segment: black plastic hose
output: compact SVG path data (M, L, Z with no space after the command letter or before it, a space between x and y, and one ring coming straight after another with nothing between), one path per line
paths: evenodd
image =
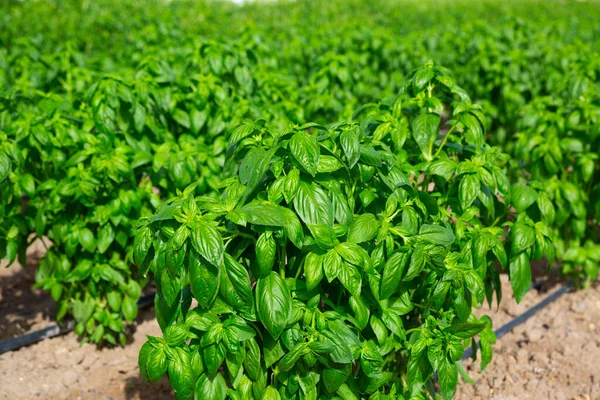
M63 325L56 324L52 326L36 331L25 334L18 337L0 341L0 354L10 351L16 350L22 347L31 345L45 339L55 337L69 332L73 329L75 324L72 320ZM145 308L153 304L155 293L151 293L140 298L137 304L139 309Z
M539 311L546 307L553 302L573 289L571 284L566 284L549 295L537 304L524 312L495 331L496 337L498 339L510 332L516 327L524 323ZM472 356L473 349L470 346L465 352L463 356L463 361ZM477 342L477 346L479 347L479 342Z
M28 333L18 337L6 340L0 342L0 354L11 351L36 343L45 339L55 337L70 332L74 326L72 321L62 326L57 324L34 332ZM505 335L517 326L522 324L538 312L571 290L572 286L567 284L551 294L539 303L526 311L506 324L495 330L496 337L499 338ZM138 308L143 309L153 304L155 292L141 297L138 303ZM472 349L470 346L465 352L462 359L464 360L472 356ZM540 288L544 280L533 285L533 288Z

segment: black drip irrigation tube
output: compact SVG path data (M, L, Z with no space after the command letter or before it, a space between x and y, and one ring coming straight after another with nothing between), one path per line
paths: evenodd
M55 337L70 332L74 326L73 320L64 325L55 325L11 339L0 341L0 354L10 351L13 351L25 346L31 345L45 339ZM551 294L534 306L501 327L494 331L498 339L510 332L511 330L525 322L538 312L565 294L572 290L572 284L566 284ZM138 303L138 308L143 309L153 304L156 292L141 297ZM464 352L463 360L472 356L472 347L470 347ZM535 282L532 288L537 289L541 287L545 281Z
M70 332L74 327L74 321L68 321L67 323L60 325L58 324L14 338L0 341L0 354L7 352L16 350L22 347L31 345L40 341ZM138 309L146 308L154 303L154 299L156 292L142 296L138 301Z
M498 339L509 333L518 326L524 323L534 315L565 294L571 291L573 287L569 282L550 294L537 304L494 331L497 339ZM472 347L469 347L465 352L462 359L465 360L472 356L473 352ZM535 284L531 287L538 289L543 285L544 281ZM479 342L477 342L477 347L479 347Z

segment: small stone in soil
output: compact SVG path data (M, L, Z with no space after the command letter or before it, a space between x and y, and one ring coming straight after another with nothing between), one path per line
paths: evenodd
M61 381L67 388L73 387L72 386L77 382L78 378L78 374L74 371L70 370L65 372Z
M527 350L523 348L522 348L518 350L516 360L517 360L519 364L524 364L528 363L529 359L529 354Z
M571 305L570 309L575 312L581 313L585 312L586 306L584 302L576 302Z
M543 329L539 328L533 328L526 331L527 338L532 342L537 342L541 340L544 334L544 333Z
M538 364L540 364L544 365L549 363L549 359L547 354L541 352L537 352L534 356L535 362L536 360Z

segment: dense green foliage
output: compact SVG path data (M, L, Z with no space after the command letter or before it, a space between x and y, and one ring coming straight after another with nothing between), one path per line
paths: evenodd
M481 342L491 343L488 321L474 321L470 311L499 288L497 264L506 266L518 302L531 283L530 260L555 257L563 271L584 287L597 277L600 263L600 102L599 7L594 2L481 2L301 1L245 5L199 1L34 0L1 2L0 12L0 257L25 264L25 250L35 237L43 237L49 248L36 271L36 282L56 299L59 320L70 314L77 321L76 332L97 343L125 341L124 326L137 316L136 300L151 277L159 291L156 308L166 339L151 339L140 364L159 358L157 369L147 369L147 378L156 379L166 371L182 399L191 394L190 379L218 398L225 388L254 387L256 399L269 384L286 397L333 393L311 373L340 375L351 362L356 379L348 380L338 397L366 396L379 385L386 394L418 394L420 382L430 391L432 372L436 369L444 397L452 395L458 346L481 330ZM280 360L238 369L244 353L264 354L290 354L297 343L317 343L330 324L343 324L349 332L343 343L352 343L352 361L339 363L304 348L299 363L281 372ZM302 212L286 176L321 192L334 209L334 221L314 222L321 212ZM274 284L298 315L300 302L308 319L266 318L257 301ZM273 224L261 223L244 209L254 204L280 207ZM220 366L200 355L208 348L227 359L227 382L214 373ZM223 247L218 254L203 254L202 227ZM348 242L363 258L351 262L337 250ZM288 279L270 278L271 257ZM294 237L280 221L289 217L298 221ZM209 320L224 328L215 334L200 328ZM472 330L456 339L456 325L473 324ZM143 216L147 222L134 239L137 220ZM187 312L192 294L201 308ZM354 235L355 220L366 226ZM245 273L239 282L227 274ZM339 265L338 272L317 265ZM486 344L483 361L492 356ZM419 337L428 337L418 352Z
M144 221L135 239L134 254L139 267L151 269L159 284L156 313L165 337L149 339L140 352L140 368L145 379L157 380L166 372L178 398L223 399L226 391L231 398L334 398L379 397L385 394L423 398L422 392L436 370L443 398L451 398L456 386L464 347L479 333L482 346L482 368L489 363L494 336L489 318L477 319L470 311L501 290L493 259L509 267L517 299L525 294L531 282L529 263L534 246L540 257L551 246L544 223L531 221L526 210L537 207L524 186L510 187L503 168L508 158L497 149L485 145L481 111L445 70L428 65L414 73L399 97L363 112L365 118L356 122L339 122L327 128L314 122L273 133L262 121L242 126L233 132L228 145L234 176L221 182L220 197L193 197L193 185ZM448 118L448 134L438 142L440 114ZM511 227L506 251L500 221ZM515 210L514 223L507 220L509 210ZM231 391L219 370L223 365ZM190 310L191 296L199 304Z

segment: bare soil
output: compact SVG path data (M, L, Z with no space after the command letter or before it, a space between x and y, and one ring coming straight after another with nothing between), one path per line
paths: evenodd
M479 363L469 360L464 363L466 371L475 381L475 385L463 384L457 391L456 399L533 400L544 399L569 400L600 399L600 287L595 285L587 290L568 293L538 312L529 320L498 340L494 348L493 360L484 372L480 372ZM503 279L504 298L498 311L487 314L493 318L495 329L544 299L551 292L558 289L558 285L551 283L543 287L541 291L531 290L521 304L517 305L511 295L510 285L507 279ZM479 310L483 314L490 310Z
M137 362L138 353L147 335L161 336L160 328L154 317L154 309L141 310L135 324L130 333L130 343L127 347L105 348L101 349L91 344L82 344L73 332L65 335L45 340L31 346L22 348L17 351L0 354L0 399L142 399L165 399L173 398L167 379L154 384L148 384L140 378ZM6 262L0 263L0 341L54 325L55 305L48 292L30 288L34 283L34 268L43 251L43 247L39 241L31 246L28 256L28 268L15 264L5 269Z
M32 247L28 261L30 265L26 268L16 265L6 268L6 261L0 262L0 340L16 337L28 332L42 329L53 324L56 308L49 294L41 289L33 289L34 279L34 270L43 248L37 241Z
M520 399L600 399L600 288L595 286L588 290L566 294L505 336L500 339L494 348L494 359L483 373L479 372L479 363L469 360L464 363L466 371L475 381L475 385L465 384L459 386L455 398L460 400L473 399L513 400ZM137 363L138 352L147 335L160 335L160 330L153 316L153 309L141 312L131 332L131 343L125 347L99 349L93 345L80 343L74 333L46 340L28 347L0 355L0 399L112 399L116 400L153 399L173 398L166 378L155 384L147 384L140 378ZM33 268L40 250L34 248L30 254L31 264L28 269L17 265L0 269L0 341L53 324L54 306L50 295L38 289L33 290ZM477 313L491 315L496 328L506 323L540 301L562 283L552 280L539 290L531 290L519 306L514 303L508 281L504 279L503 300L498 310L484 307Z

